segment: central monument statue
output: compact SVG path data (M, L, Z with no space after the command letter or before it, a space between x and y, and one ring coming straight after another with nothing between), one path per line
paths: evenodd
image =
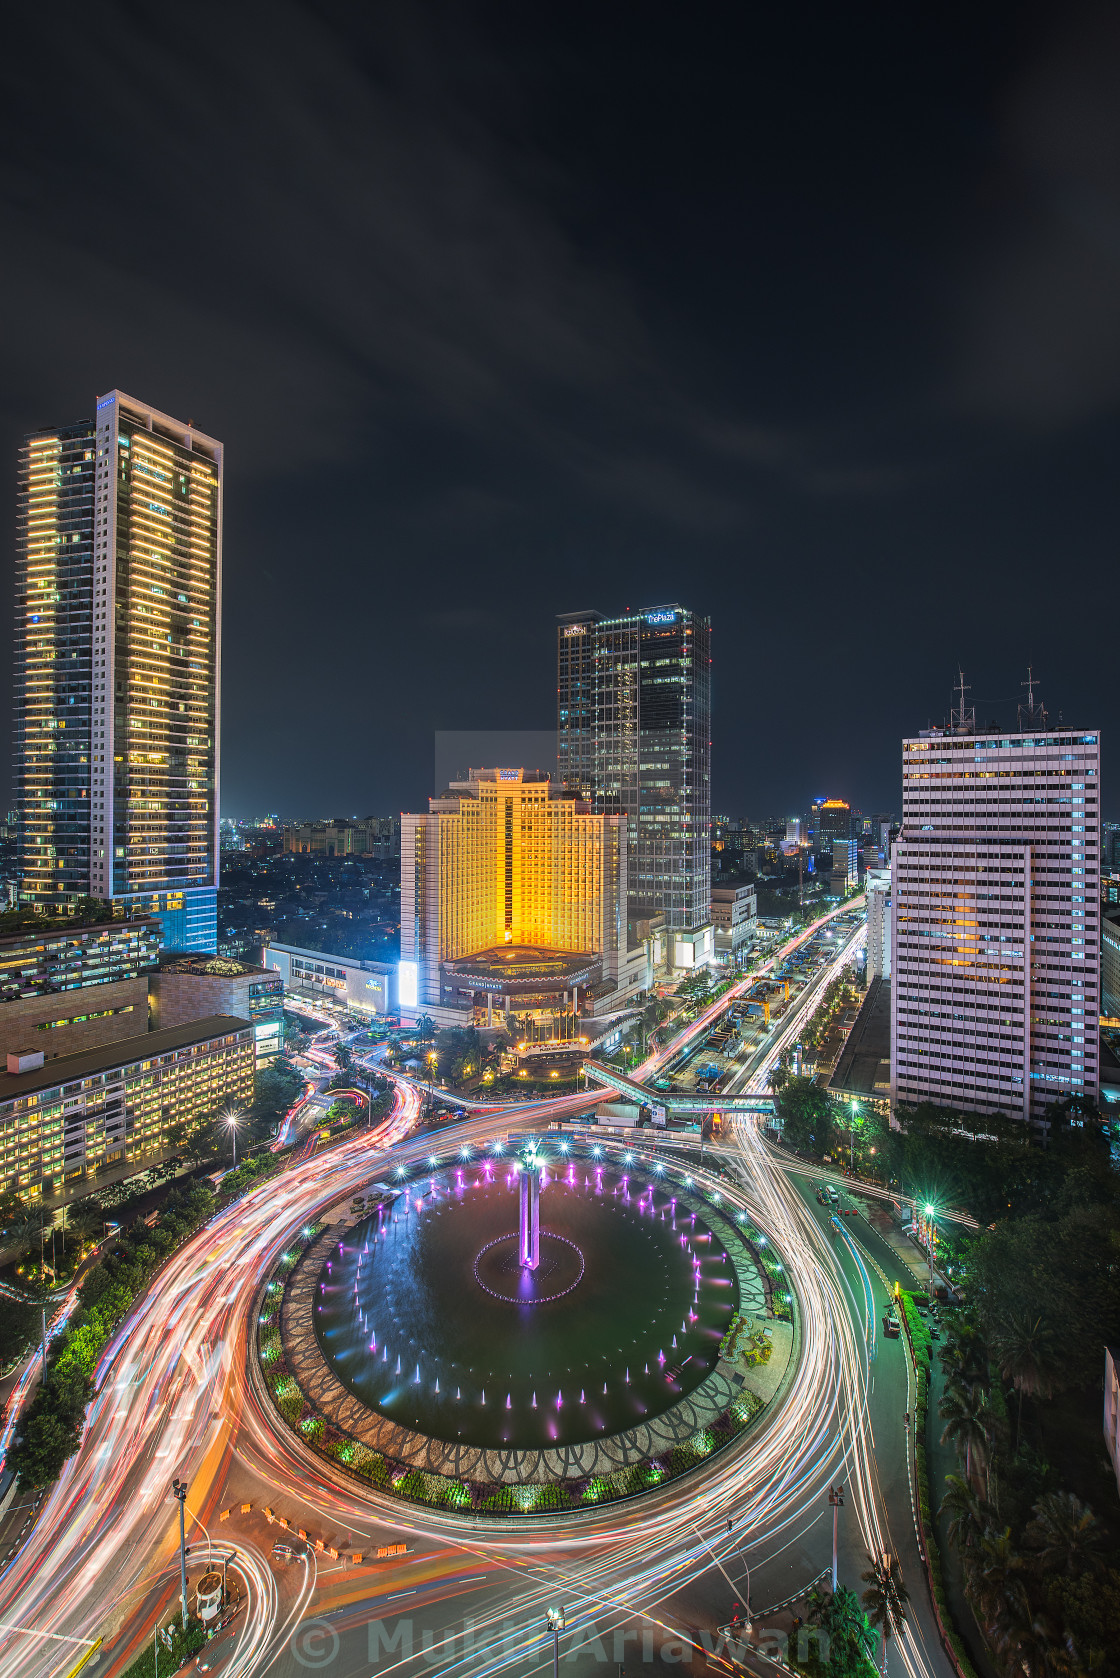
M535 1144L527 1143L518 1157L520 1175L519 1190L520 1219L519 1224L519 1263L522 1268L535 1271L540 1261L539 1197L541 1168L537 1160Z

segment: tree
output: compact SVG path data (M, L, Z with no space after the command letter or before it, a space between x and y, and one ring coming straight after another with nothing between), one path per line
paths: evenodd
M1017 1392L1019 1401L1016 1431L1016 1452L1019 1446L1023 1393L1046 1398L1052 1392L1054 1356L1052 1335L1040 1316L1032 1320L1025 1312L1010 1315L1005 1326L993 1339L993 1351L1003 1377L1011 1381Z
M966 1479L971 1483L974 1460L981 1468L986 1467L990 1441L991 1413L986 1395L979 1388L966 1388L953 1385L947 1388L938 1405L938 1412L945 1425L941 1437L941 1443L953 1442L960 1457L964 1458Z
M946 1342L940 1349L939 1356L943 1371L951 1383L962 1387L988 1386L990 1378L988 1352L982 1336L975 1325L965 1322L957 1322L950 1328Z
M986 1619L992 1619L1000 1606L1020 1584L1025 1565L1012 1543L1009 1527L999 1531L989 1530L983 1537L979 1546L972 1578L974 1593Z
M1034 1504L1033 1515L1024 1532L1025 1542L1038 1552L1038 1566L1044 1575L1059 1573L1071 1577L1087 1572L1098 1573L1103 1569L1105 1537L1104 1529L1092 1510L1071 1492L1047 1493Z
M909 1599L896 1560L887 1553L879 1563L869 1556L870 1568L860 1576L869 1588L862 1593L862 1600L870 1624L881 1632L883 1653L882 1670L886 1674L888 1640L891 1635L899 1632L906 1617L906 1605Z
M940 1516L949 1518L946 1533L949 1542L962 1556L968 1566L978 1550L986 1533L990 1530L993 1511L968 1481L956 1475L946 1475L945 1482L947 1489L938 1512Z
M781 1121L783 1138L798 1150L807 1151L811 1148L820 1154L829 1150L833 1118L833 1105L828 1093L808 1077L789 1078L782 1088L778 1100L778 1115Z
M353 1059L352 1052L348 1043L340 1041L333 1046L332 1054L336 1065L342 1072L350 1069Z
M434 1040L436 1033L435 1023L427 1014L420 1014L416 1026L417 1037L420 1042L425 1042Z
M810 1593L809 1621L825 1630L829 1648L828 1671L831 1678L870 1678L875 1671L873 1659L874 1637L867 1619L854 1592L840 1585L836 1592L820 1589Z
M69 1427L52 1409L36 1404L25 1421L21 1439L11 1453L11 1465L19 1475L22 1483L37 1487L45 1485L57 1478L68 1457L78 1449L81 1436L80 1428Z

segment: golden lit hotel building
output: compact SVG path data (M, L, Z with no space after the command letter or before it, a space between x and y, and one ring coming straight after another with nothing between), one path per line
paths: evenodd
M118 390L98 399L94 419L27 437L19 462L16 591L15 721L22 899L45 908L65 908L86 893L159 917L167 948L215 950L218 835L222 444Z
M441 1023L468 1023L484 1007L488 1021L495 1015L576 1013L581 1007L603 1012L623 1005L646 981L646 948L627 949L626 817L593 814L586 803L557 789L544 772L502 768L471 770L469 778L430 800L429 812L401 817L402 903L400 1002L404 1015L426 1012Z

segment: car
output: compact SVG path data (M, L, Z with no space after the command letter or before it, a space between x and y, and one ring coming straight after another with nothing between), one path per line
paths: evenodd
M819 1204L824 1205L828 1204L827 1195L823 1189L817 1189L816 1198Z
M888 1312L883 1319L883 1332L885 1337L894 1338L899 1337L901 1328L898 1318Z
M840 1198L835 1188L830 1185L826 1190L826 1192L829 1202L834 1206L838 1206L840 1202Z

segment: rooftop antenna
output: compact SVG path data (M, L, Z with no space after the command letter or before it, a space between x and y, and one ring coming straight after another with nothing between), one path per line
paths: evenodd
M1018 706L1018 724L1020 732L1025 728L1046 730L1047 724L1047 714L1041 699L1036 706L1034 695L1036 680L1033 675L1033 667L1028 664L1028 679L1019 685L1027 690L1027 700L1025 706L1021 701Z
M958 684L954 691L959 699L959 705L951 709L950 718L950 732L957 734L975 734L975 707L966 705L966 696L970 691L970 685L965 683L962 668L958 667Z

